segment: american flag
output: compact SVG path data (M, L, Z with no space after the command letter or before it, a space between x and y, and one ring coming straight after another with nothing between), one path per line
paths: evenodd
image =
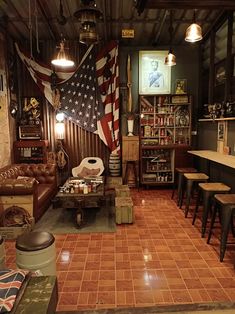
M3 313L10 312L13 308L16 297L28 271L18 270L1 270L0 273L0 313Z
M36 61L31 58L30 57L28 53L24 51L15 43L16 50L20 58L27 68L32 78L46 98L53 106L53 92L51 88L51 76L53 72L52 71L51 67L44 64L42 62ZM74 71L74 69L72 70L68 70L58 71L56 72L57 78L58 83L61 83L67 80L73 75Z
M120 149L119 142L119 90L118 55L118 47L117 42L110 42L98 55L96 59L95 54L95 49L93 48L82 64L71 78L65 83L61 84L60 90L61 96L61 110L83 128L88 131L98 134L101 139L109 148L112 153L118 153Z
M94 47L90 46L80 63L76 71L64 71L56 72L58 79L58 87L60 90L61 109L66 115L80 126L86 130L98 134L101 139L109 148L112 153L120 153L119 136L119 79L118 56L118 45L116 41L112 41L104 47L97 57L95 57ZM50 67L44 65L31 59L16 46L17 52L29 71L32 77L39 87L49 102L53 105L53 100L51 86L51 76L52 72Z
M97 125L98 129L98 133L101 138L103 137L103 140L110 149L112 153L120 153L119 132L119 78L118 55L118 44L116 41L112 41L107 44L97 56L96 67L97 72L98 84L100 89L101 97L104 108L105 113L103 118L99 120Z
M64 112L69 118L74 120L80 126L88 131L93 132L93 133L97 131L97 120L101 119L104 115L103 105L102 104L100 94L97 88L96 68L95 59L95 52L94 46L92 50L78 70L75 73L66 83L60 85L60 95L61 105L60 110Z

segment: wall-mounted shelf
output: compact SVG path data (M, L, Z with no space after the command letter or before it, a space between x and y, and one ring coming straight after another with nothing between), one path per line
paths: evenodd
M229 117L225 118L221 118L209 119L210 118L200 119L197 121L201 122L206 122L221 121L230 121L235 120L235 117Z

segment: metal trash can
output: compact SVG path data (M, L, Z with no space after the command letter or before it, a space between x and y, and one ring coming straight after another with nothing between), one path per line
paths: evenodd
M55 240L54 236L50 233L46 232L29 232L31 233L24 234L18 237L16 241L16 265L21 269L27 269L31 271L38 271L39 275L56 275L56 257Z
M5 269L5 251L4 240L0 235L0 270Z

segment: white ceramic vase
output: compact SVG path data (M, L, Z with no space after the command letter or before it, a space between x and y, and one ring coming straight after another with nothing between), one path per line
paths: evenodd
M134 123L134 119L128 119L127 122L127 126L128 132L127 136L133 136L134 135L133 132Z

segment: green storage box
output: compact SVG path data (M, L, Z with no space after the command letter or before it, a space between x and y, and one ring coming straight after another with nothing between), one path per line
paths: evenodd
M116 219L116 221L117 224L126 223L133 223L133 202L131 197L116 197L115 200Z
M122 186L115 187L115 192L117 197L130 197L130 190L128 185L120 185Z

